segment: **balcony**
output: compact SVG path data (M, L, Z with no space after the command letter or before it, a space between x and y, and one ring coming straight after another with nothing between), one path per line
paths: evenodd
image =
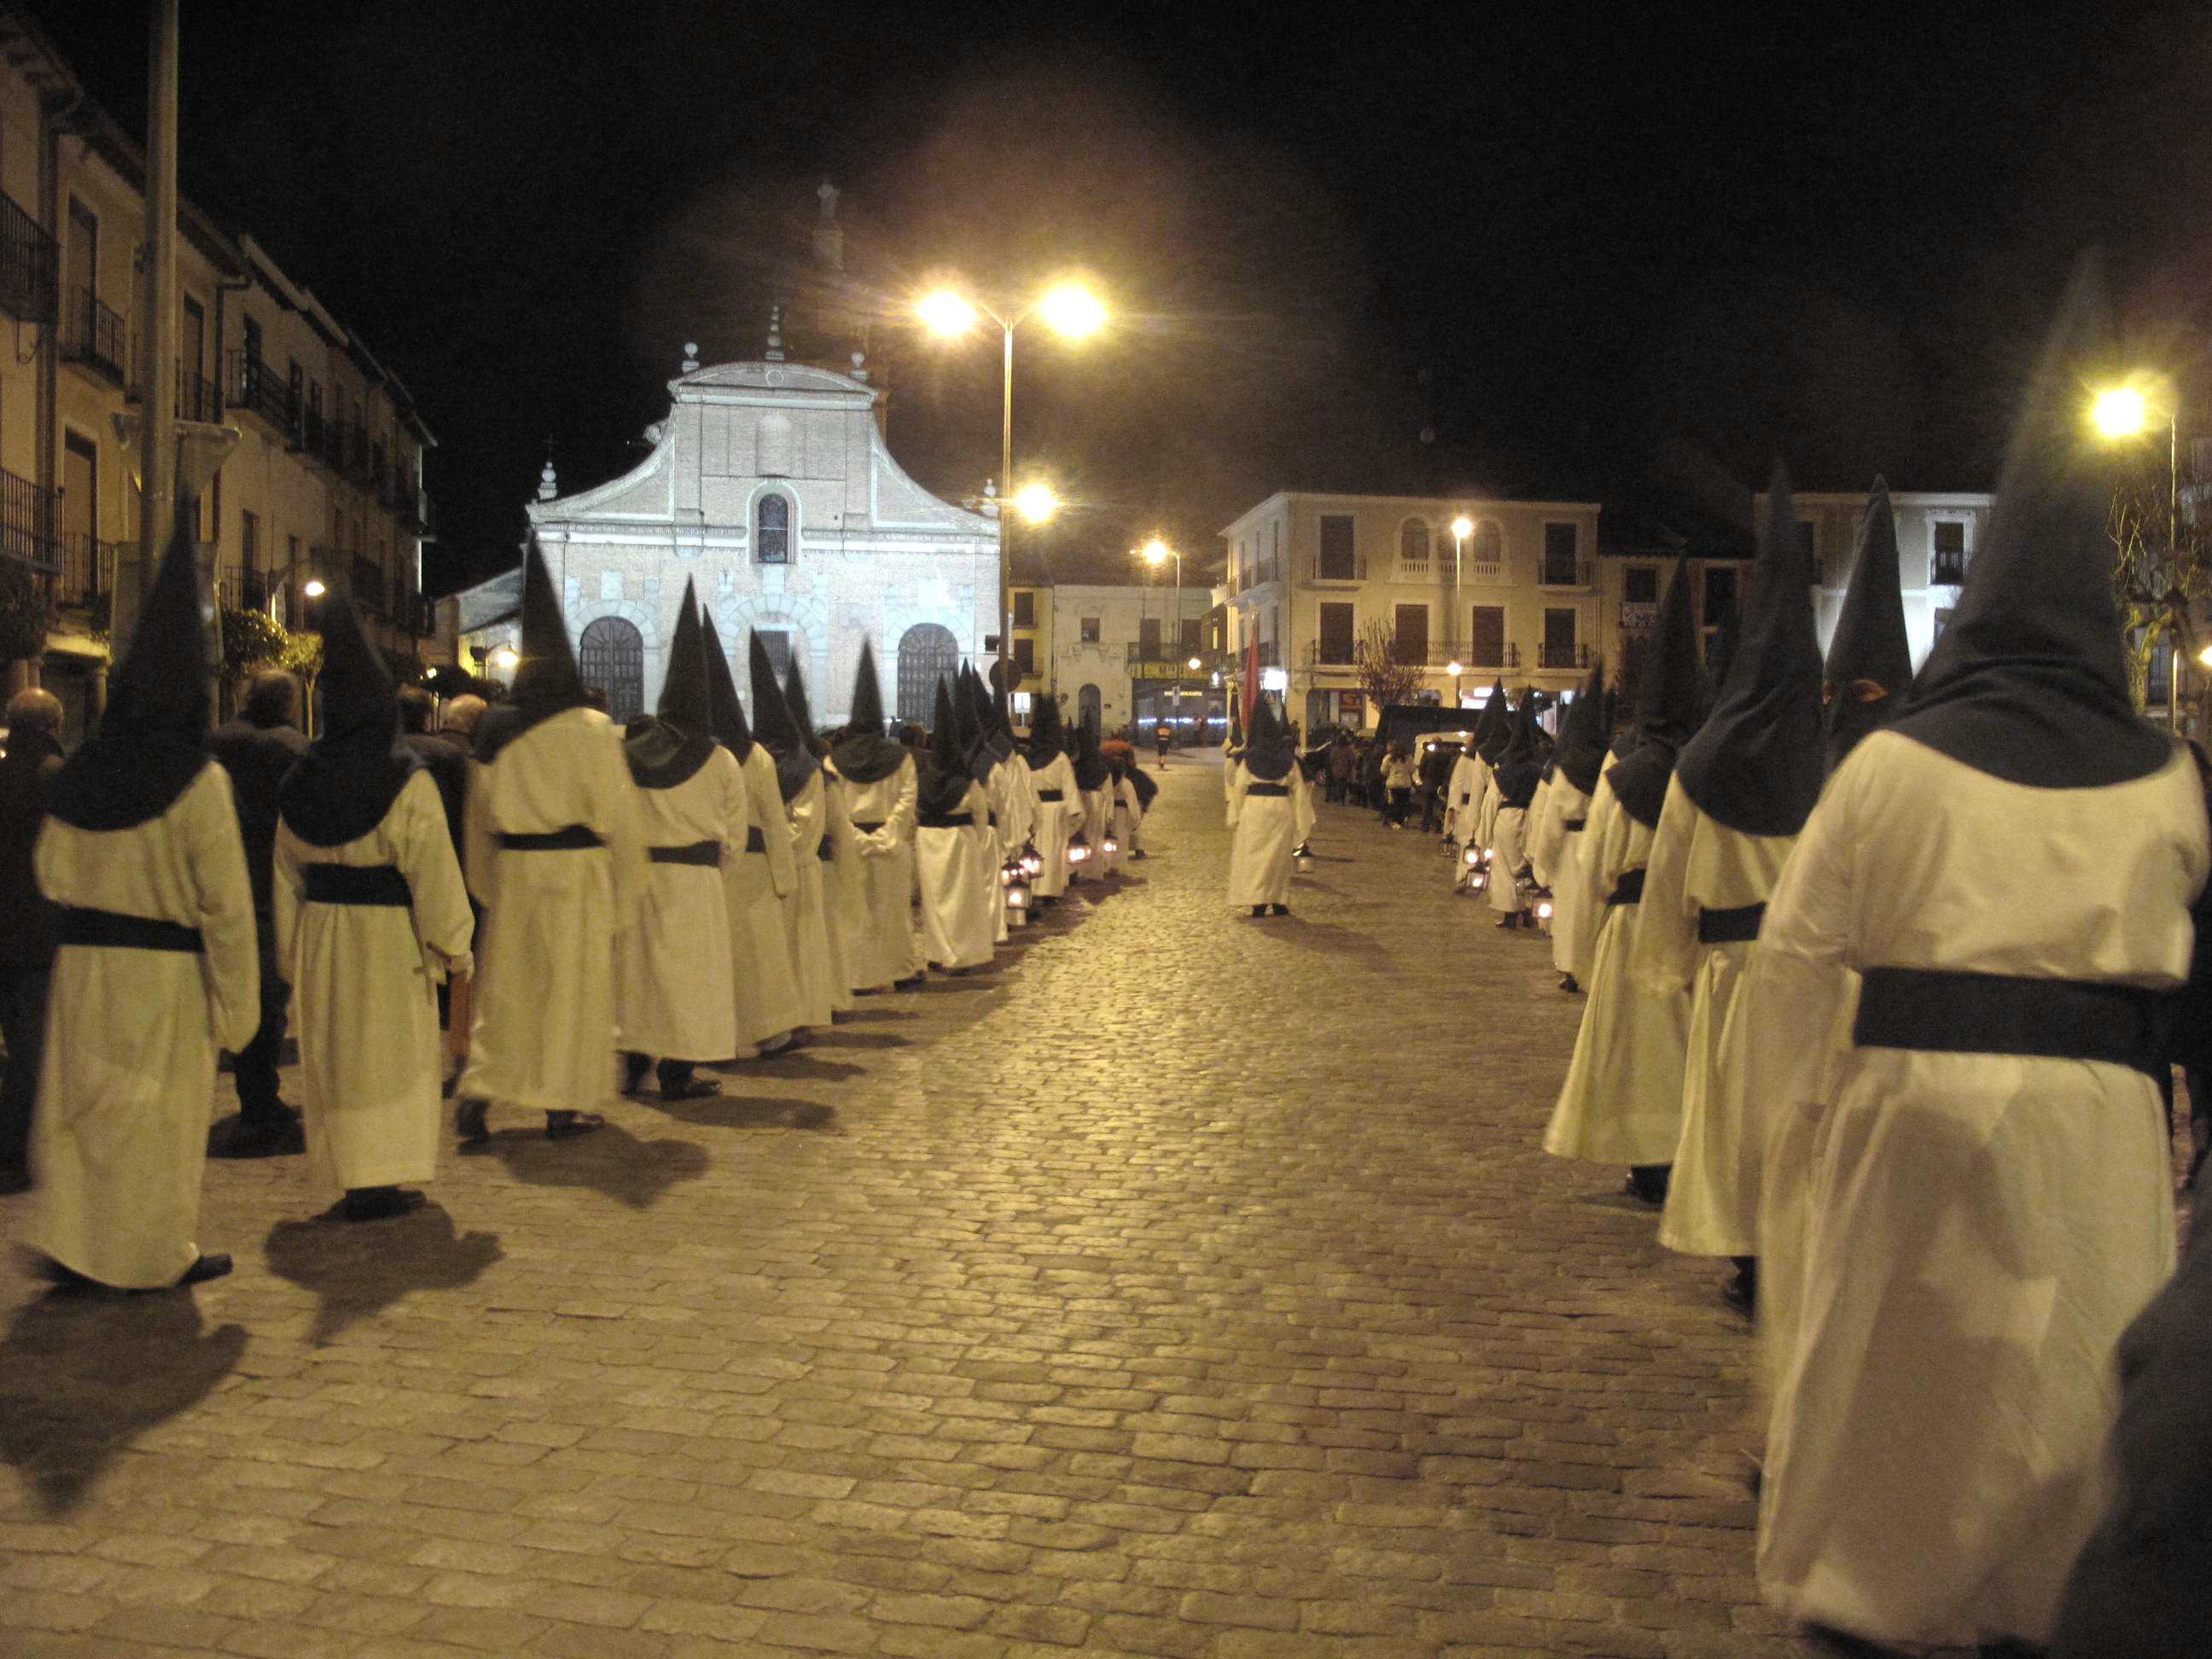
M230 609L267 611L276 581L271 574L247 567L232 565L222 567L220 572L220 602Z
M1464 674L1514 670L1522 665L1518 648L1515 644L1470 643L1433 640L1429 641L1424 654L1427 660L1418 665L1425 672L1444 675L1455 661ZM1349 653L1337 660L1324 655L1320 641L1309 641L1304 648L1302 660L1305 667L1352 672L1357 666Z
M1309 567L1307 580L1318 583L1347 583L1366 580L1368 573L1367 560L1364 555L1354 555L1349 559L1325 560L1316 554Z
M289 384L259 359L236 349L229 353L226 387L228 407L246 410L289 440L296 441L297 413Z
M57 574L60 567L61 547L58 531L59 495L9 471L0 471L0 553L42 572Z
M22 321L48 325L58 320L58 242L29 213L5 194L0 192L0 305Z
M1591 652L1588 644L1559 644L1547 643L1540 647L1538 667L1542 670L1587 670L1590 665Z
M1205 678L1226 665L1221 654L1194 647L1182 650L1165 641L1148 649L1141 641L1127 644L1125 661L1133 679L1161 680ZM1200 665L1194 669L1190 665L1194 659Z
M118 386L128 384L129 331L124 317L99 300L90 290L80 289L69 294L61 331L61 356L64 361L77 363L109 379Z
M350 596L362 610L380 617L386 613L387 587L383 570L373 561L356 554L350 562Z
M214 381L180 364L178 368L175 415L179 419L220 425L223 410L219 388Z
M416 536L427 538L432 536L434 521L431 501L427 493L417 488L401 488L396 490L395 511L403 529Z
M55 604L66 607L88 607L112 592L118 545L82 532L70 532L60 538L60 568L55 592Z
M1595 583L1595 561L1589 559L1574 559L1554 556L1547 554L1540 562L1539 572L1539 586L1549 587L1588 588Z

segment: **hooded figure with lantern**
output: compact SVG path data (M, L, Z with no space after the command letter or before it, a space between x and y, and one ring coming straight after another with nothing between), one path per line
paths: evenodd
M1232 836L1228 876L1228 903L1232 909L1248 910L1252 916L1287 915L1294 853L1310 836L1315 817L1310 789L1297 757L1293 739L1264 691L1255 698L1250 725L1238 757L1231 766L1229 818Z
M886 735L883 702L871 647L862 641L847 732L833 744L829 764L845 784L855 865L854 900L848 913L848 969L855 992L881 990L921 977L925 969L915 945L911 915L915 879L915 838L920 781L913 752Z
M1532 811L1529 844L1530 864L1537 884L1553 894L1553 957L1564 990L1577 991L1590 930L1585 926L1581 860L1584 831L1599 770L1606 757L1606 696L1602 659L1593 664L1589 679L1560 718L1557 744L1540 805Z
M982 781L989 763L978 742L965 742L951 684L941 677L936 687L931 750L918 793L915 852L922 954L927 963L952 973L987 965L994 959L996 933L992 896L998 887L998 864L993 856L988 793Z
M343 1194L343 1217L361 1222L402 1213L422 1202L421 1194L403 1185L436 1175L444 1058L437 1014L437 984L471 971L473 920L437 780L401 738L399 703L389 673L363 635L350 601L332 593L319 606L323 648L320 732L279 787L273 889L277 962L293 990L309 1176Z
M1032 721L1024 754L1030 774L1035 828L1031 839L1042 866L1032 884L1036 898L1047 904L1055 903L1065 892L1070 878L1069 848L1073 837L1084 830L1085 821L1073 764L1065 751L1061 716L1056 698L1048 690L1034 696Z
M794 867L794 886L781 905L787 939L803 1025L817 1028L830 1027L838 1009L851 1006L849 988L843 983L830 906L836 847L831 838L828 781L816 750L799 664L794 653L783 686L777 685L771 658L757 629L749 641L754 731L774 760Z
M1535 922L1524 906L1521 875L1531 870L1527 851L1528 818L1541 775L1536 714L1542 700L1535 687L1523 690L1505 748L1500 752L1492 770L1492 784L1486 806L1490 823L1487 842L1492 852L1488 893L1491 909L1499 916L1498 927L1510 929Z

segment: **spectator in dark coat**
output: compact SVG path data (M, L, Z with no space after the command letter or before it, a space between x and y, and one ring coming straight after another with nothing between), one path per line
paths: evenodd
M254 899L260 955L261 1022L254 1037L233 1060L240 1110L237 1125L210 1145L211 1155L234 1158L264 1157L305 1152L299 1113L278 1097L278 1073L290 988L280 976L275 948L272 896L273 848L278 819L277 793L284 776L308 745L295 723L300 697L300 684L291 674L270 669L254 676L241 714L216 728L207 745L229 775Z
M457 856L462 855L463 823L470 750L465 744L429 731L435 700L422 687L410 685L398 690L402 729L401 745L419 758L437 787Z
M41 1054L58 910L40 892L33 872L33 853L62 762L62 705L51 693L33 688L17 692L6 704L7 752L0 763L0 1036L8 1050L4 1083L0 1083L0 1192L22 1191L28 1186L27 1144Z

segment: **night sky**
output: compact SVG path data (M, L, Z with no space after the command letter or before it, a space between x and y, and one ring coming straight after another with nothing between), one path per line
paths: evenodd
M501 0L337 6L185 0L181 173L187 194L261 241L410 386L440 443L428 468L443 526L430 586L448 588L510 562L549 441L564 491L601 482L636 463L688 339L711 362L759 355L773 299L805 311L816 185L842 188L848 276L874 308L869 359L890 392L893 451L932 489L964 496L997 469L997 337L947 350L900 320L906 301L938 270L1012 299L1066 271L1087 271L1116 310L1110 336L1078 349L1024 332L1016 390L1018 470L1046 471L1081 505L1052 531L1061 574L1111 577L1145 535L1164 532L1202 568L1221 525L1274 489L1455 491L1646 502L1724 501L1784 454L1804 488L1988 488L2013 389L2075 252L2104 242L2143 354L2195 386L2212 255L2212 13L2117 0L2034 19L2016 5L1334 8L1310 14L1204 6L525 5ZM143 10L110 0L33 7L118 120L143 122Z

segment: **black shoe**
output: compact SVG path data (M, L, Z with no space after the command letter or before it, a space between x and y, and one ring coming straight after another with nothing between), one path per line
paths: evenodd
M1134 849L1127 856L1133 860L1141 860L1148 858L1148 853L1142 849Z
M550 1140L574 1138L592 1133L605 1126L605 1118L597 1114L569 1109L546 1110L546 1136Z
M16 1194L32 1191L33 1183L27 1166L21 1164L0 1164L0 1196Z
M480 1097L465 1097L458 1102L455 1110L455 1130L462 1146L476 1146L487 1144L490 1138L487 1124L489 1101Z
M1722 1288L1721 1297L1725 1305L1747 1319L1755 1319L1757 1292L1757 1258L1747 1256L1732 1258L1735 1269L1734 1275Z
M349 1222L367 1222L399 1216L420 1207L427 1201L421 1191L394 1186L381 1186L347 1190L341 1208L343 1218Z
M1622 1188L1626 1194L1654 1207L1663 1206L1668 1192L1671 1173L1671 1164L1632 1166Z
M663 1103L676 1103L720 1095L723 1088L720 1079L694 1077L672 1085L663 1085L659 1091Z
M210 1129L206 1155L223 1159L248 1159L300 1154L305 1152L304 1132L298 1110L280 1103L276 1113L249 1118L243 1113Z
M176 1287L182 1288L205 1282L228 1275L233 1271L233 1257L228 1254L201 1255L176 1282Z
M1571 973L1564 973L1561 976L1559 989L1564 993L1571 994L1582 994L1582 988L1575 975Z
M1277 916L1287 916L1291 914L1288 905L1276 902L1270 907L1271 913Z
M1500 930L1511 930L1519 927L1518 913L1510 913L1495 925Z
M651 1056L635 1052L625 1052L622 1057L622 1074L619 1092L626 1096L635 1095L642 1090L647 1075L653 1069L654 1064Z

